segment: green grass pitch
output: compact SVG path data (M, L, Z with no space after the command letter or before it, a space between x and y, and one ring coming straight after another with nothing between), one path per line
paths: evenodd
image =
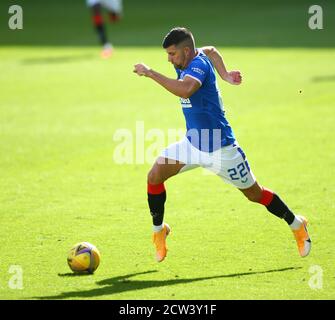
M259 182L277 192L294 212L305 215L310 221L309 231L313 242L311 254L305 258L300 258L291 232L285 223L267 212L263 207L247 202L241 193L212 175L207 175L200 169L185 173L166 182L168 196L165 219L172 227L168 256L163 263L156 264L151 239L151 220L146 203L146 174L152 162L147 156L144 164L136 163L135 152L129 164L116 164L114 156L118 143L114 135L121 129L127 129L135 139L136 125L144 123L144 134L159 128L164 134L164 146L168 145L167 134L169 129L184 129L184 122L178 99L148 79L140 78L133 74L133 65L140 60L168 76L174 77L174 71L160 45L161 38L174 24L182 24L182 14L151 7L163 17L153 16L154 31L150 29L149 19L142 26L136 13L150 5L150 1L144 1L144 8L132 1L125 2L125 20L118 26L109 28L110 36L114 35L116 49L112 59L101 60L84 1L73 1L72 8L79 13L76 23L70 19L70 10L65 13L63 26L54 16L50 16L50 38L41 21L28 19L38 15L40 1L33 1L31 7L26 2L25 28L21 31L6 31L7 11L1 3L0 90L0 235L1 252L0 269L0 299L312 299L335 299L334 216L335 183L332 176L335 164L335 91L335 46L328 29L334 27L327 19L323 31L307 30L308 3L296 0L292 6L275 4L267 9L265 40L257 32L264 28L249 17L245 24L229 31L229 25L233 20L218 22L218 26L207 38L206 33L216 25L208 16L208 31L196 23L201 8L200 1L194 8L195 16L188 21L200 46L211 44L218 46L229 68L242 70L244 83L240 86L231 86L219 80L228 119ZM67 253L71 246L80 241L93 242L102 254L101 264L94 275L72 276L66 261ZM56 15L63 12L55 2L50 7ZM272 19L281 13L286 15L285 23ZM244 22L247 8L242 7L239 19ZM215 8L224 10L224 5L214 0ZM52 28L57 23L61 24L59 34ZM260 12L262 1L251 9ZM147 137L145 147L156 141ZM325 10L325 17L332 17L329 11ZM22 269L22 278L18 277L17 271ZM232 11L233 3L226 8ZM56 1L61 5L69 2Z

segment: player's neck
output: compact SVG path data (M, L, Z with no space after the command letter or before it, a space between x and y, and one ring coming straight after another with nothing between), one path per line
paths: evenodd
M195 57L198 55L198 51L196 50L193 52L192 52L186 61L185 65L184 65L183 69L186 69L190 63L194 58Z

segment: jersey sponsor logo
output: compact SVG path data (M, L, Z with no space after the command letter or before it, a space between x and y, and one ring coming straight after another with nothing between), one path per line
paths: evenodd
M191 108L192 106L191 102L189 98L185 99L186 98L180 98L180 101L183 108Z
M201 70L202 69L195 67L190 68L192 69L192 71L201 75L204 75L205 73L205 71Z

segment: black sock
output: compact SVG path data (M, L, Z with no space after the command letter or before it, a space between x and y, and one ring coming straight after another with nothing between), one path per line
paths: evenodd
M295 216L286 205L279 197L278 195L274 193L273 196L272 200L266 207L269 212L275 215L280 218L284 219L289 225L293 223Z
M108 43L107 37L104 26L103 24L99 25L96 25L95 28L98 34L101 44L104 45L107 43Z
M92 17L93 23L97 33L98 33L99 39L102 45L104 45L109 42L108 41L106 31L105 29L103 16L102 11L103 11L102 8L101 4L97 3L92 8Z
M153 226L158 226L162 225L164 216L164 206L166 199L166 191L161 192L163 193L156 194L152 194L148 193L148 202L153 221Z

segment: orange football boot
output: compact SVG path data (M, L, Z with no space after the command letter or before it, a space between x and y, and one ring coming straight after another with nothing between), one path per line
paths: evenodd
M104 45L103 48L101 52L101 56L103 59L107 59L112 55L113 51L113 46L109 43L108 43Z
M299 253L301 257L304 257L308 255L311 249L311 240L308 233L307 228L307 224L308 222L306 218L302 216L296 216L299 217L302 221L302 223L299 229L295 230L292 230L298 246Z
M153 242L156 248L156 258L157 262L160 262L164 260L167 254L168 249L166 243L166 238L169 234L171 230L168 224L164 223L161 231L153 233Z

